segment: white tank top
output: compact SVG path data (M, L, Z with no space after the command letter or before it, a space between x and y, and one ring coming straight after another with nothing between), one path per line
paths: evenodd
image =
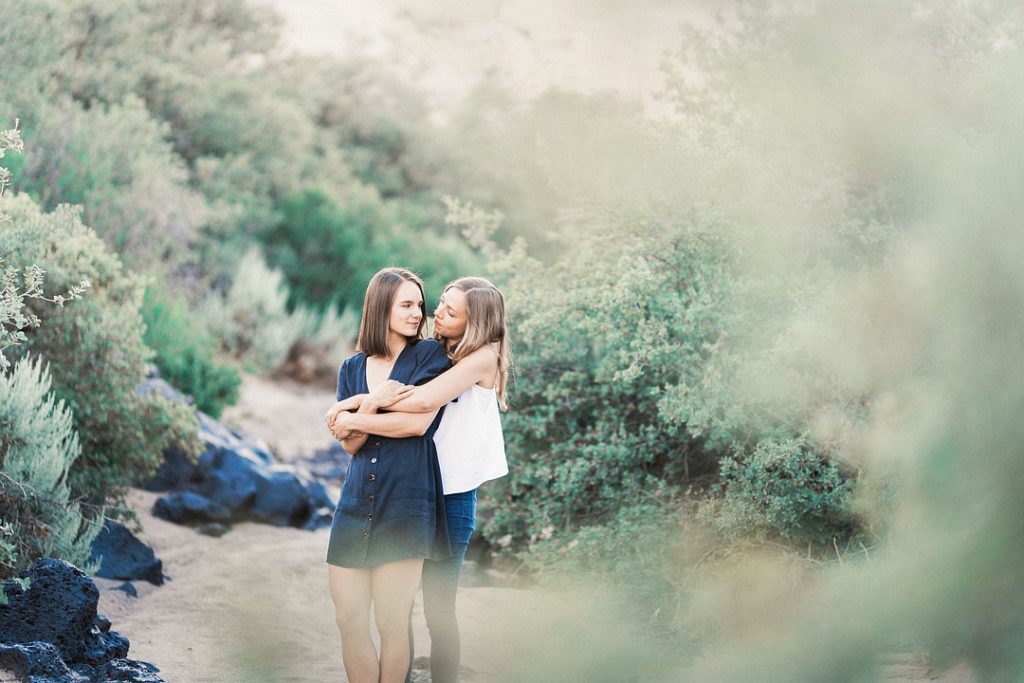
M475 489L483 483L502 476L508 473L502 429L495 389L473 385L459 396L457 400L446 405L441 421L433 437L436 445L445 494L459 493Z

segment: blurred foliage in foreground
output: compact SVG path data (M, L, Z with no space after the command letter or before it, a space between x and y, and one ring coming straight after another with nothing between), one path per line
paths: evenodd
M601 168L558 179L581 188L579 206L563 206L561 226L577 250L543 266L520 252L495 252L493 262L514 308L520 374L508 431L512 472L483 503L490 541L520 555L540 573L561 576L603 600L625 592L641 620L653 619L690 659L670 675L644 652L618 652L639 680L793 681L876 680L879 654L922 648L939 667L964 659L983 680L1014 681L1024 676L1023 521L1017 512L1024 492L1021 413L1024 408L1024 241L1020 240L1024 48L1024 10L1013 2L789 3L734 6L716 22L689 26L679 53L666 63L666 100L678 108L675 120L653 125L625 117L617 128L637 141L610 145ZM526 637L540 672L564 663L564 645ZM585 140L569 137L544 147L548 168L559 172ZM457 206L451 217L480 231L492 218ZM706 497L701 477L717 467L718 478ZM587 680L623 680L617 672ZM587 661L608 656L603 645Z

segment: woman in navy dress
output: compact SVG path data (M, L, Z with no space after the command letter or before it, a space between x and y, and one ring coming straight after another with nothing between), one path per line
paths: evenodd
M398 413L379 416L373 434L348 433L341 444L353 456L334 518L328 550L329 582L342 642L342 656L347 675L352 683L404 682L410 664L409 616L420 579L424 559L441 560L450 554L444 511L442 482L432 435L441 416L436 412L414 415ZM390 267L375 274L366 291L358 342L359 352L345 360L339 372L337 400L367 392L358 412L372 413L394 401L396 386L423 384L451 366L446 353L436 341L422 339L426 315L421 281L412 272ZM371 639L369 622L372 605L380 640L379 657Z
M461 653L460 633L456 610L456 599L463 562L474 527L477 489L484 482L506 475L508 471L499 411L505 409L505 393L511 362L504 296L490 281L479 277L462 277L446 285L434 315L434 335L451 357L454 367L424 385L395 387L397 399L387 407L391 415L352 414L368 396L358 394L335 404L325 417L334 435L343 436L347 430L374 431L380 419L395 419L397 413L431 413L448 404L434 437L444 488L445 512L452 553L448 559L425 561L422 573L424 615L430 632L430 671L432 683L458 683Z

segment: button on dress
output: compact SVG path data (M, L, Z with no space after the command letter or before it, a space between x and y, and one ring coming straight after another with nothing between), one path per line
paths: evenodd
M327 556L328 564L346 567L371 567L399 560L419 557L435 560L446 559L450 553L445 517L442 481L433 436L443 412L442 408L423 437L393 438L370 434L365 444L352 459L333 521ZM443 348L435 340L421 340L407 345L399 355L389 377L405 384L416 385L423 384L448 369L450 362ZM366 380L366 355L360 352L345 360L339 371L337 399L342 400L356 394L369 392Z

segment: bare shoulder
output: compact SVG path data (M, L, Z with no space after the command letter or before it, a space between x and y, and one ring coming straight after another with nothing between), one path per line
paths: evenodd
M459 364L465 364L471 369L477 378L476 383L486 388L493 388L499 368L499 354L494 345L488 344L475 350L462 359Z
M487 344L470 353L461 360L462 363L471 362L474 366L485 367L497 367L499 355L497 350L494 344Z

